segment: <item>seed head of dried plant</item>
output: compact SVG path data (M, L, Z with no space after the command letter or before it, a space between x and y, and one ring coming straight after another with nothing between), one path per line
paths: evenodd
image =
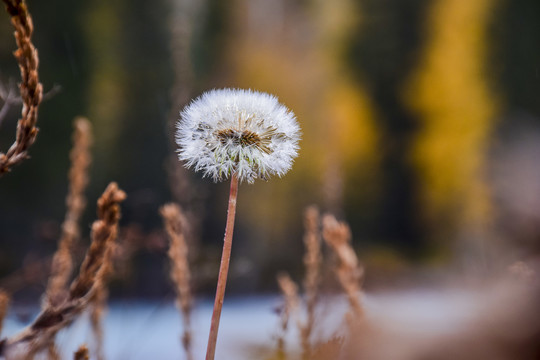
M74 360L89 360L89 351L86 345L81 345L78 349L74 354Z
M363 310L360 300L361 281L363 274L363 269L360 265L356 255L350 244L351 238L350 228L346 223L337 221L334 216L327 214L323 216L323 237L325 241L337 256L339 263L337 267L336 272L339 281L347 296L352 312L354 316L362 316Z
M277 277L277 281L284 298L284 303L280 310L280 332L277 339L277 357L281 359L285 358L285 337L289 324L291 316L298 308L300 303L300 299L298 293L298 287L288 274L284 273L280 273Z
M105 271L105 260L112 249L112 245L115 241L120 213L120 203L125 199L126 195L115 183L111 183L98 201L98 219L92 224L92 241L81 266L78 277L72 282L68 297L60 304L44 308L31 325L14 336L0 341L0 355L8 359L16 359L25 358L28 353L33 354L45 350L54 342L54 338L57 332L70 324L83 310L87 308L98 287L103 283L103 275Z
M305 269L304 287L307 317L305 324L300 327L301 342L304 360L311 358L311 336L315 322L315 311L319 294L320 272L320 268L322 260L321 249L320 226L320 218L318 209L314 206L310 206L305 210L304 219L305 233L304 237L305 253L303 258Z
M54 306L61 302L63 298L67 296L67 285L73 270L73 261L72 257L73 249L80 236L79 224L79 220L86 205L86 200L84 194L88 181L88 168L91 161L90 147L92 142L91 125L87 119L83 118L76 118L74 124L73 143L73 147L70 153L71 166L68 177L69 181L69 188L66 200L67 211L62 227L62 234L58 244L58 248L53 258L51 268L51 273L46 292L46 300L50 305Z
M171 263L170 277L173 281L176 288L177 298L176 304L182 313L183 327L182 344L188 360L192 360L193 356L191 348L192 340L191 321L192 297L190 285L191 276L188 259L188 248L184 234L185 229L187 225L186 219L178 205L171 203L163 206L160 210L161 215L163 218L165 228L170 240L170 244L168 253Z
M23 0L3 0L6 5L6 9L11 17L11 21L15 29L14 35L18 47L14 54L19 64L22 81L19 87L21 96L23 102L22 115L18 122L15 141L5 154L0 152L0 176L5 173L28 157L28 149L35 141L38 131L36 127L39 106L41 102L43 89L38 76L38 63L39 65L38 53L31 40L33 29L33 23L26 4Z
M95 342L95 348L96 358L99 360L104 360L104 353L103 344L104 336L102 322L102 318L106 310L108 291L106 283L113 271L113 263L112 265L113 254L116 249L117 244L115 243L118 233L118 224L120 213L119 202L124 200L126 195L123 191L119 190L115 183L111 183L103 195L98 201L98 217L108 223L110 227L111 235L107 249L104 253L101 266L98 280L95 285L94 293L90 300L90 322Z

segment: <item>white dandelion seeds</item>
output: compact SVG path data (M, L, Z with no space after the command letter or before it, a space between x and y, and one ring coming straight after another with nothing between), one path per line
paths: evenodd
M218 331L230 260L239 182L244 181L251 183L256 179L266 179L272 175L282 176L291 168L293 160L297 155L300 130L293 113L278 102L277 98L269 94L237 89L211 90L195 100L181 112L181 118L177 124L176 141L179 147L178 153L179 159L185 161L187 167L192 167L219 182L230 177L231 182L223 249L207 348L206 360L213 360L215 355Z
M297 155L300 136L300 129L293 114L272 95L249 90L233 89L222 89L208 91L188 105L181 113L181 118L177 124L176 141L179 147L178 153L179 159L185 161L187 167L203 172L204 176L212 177L215 182L227 179L234 174L239 180L253 183L255 179L266 179L272 175L282 176L291 168L293 160Z

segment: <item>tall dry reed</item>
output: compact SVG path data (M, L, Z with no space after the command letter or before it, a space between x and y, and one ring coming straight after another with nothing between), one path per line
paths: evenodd
M320 275L320 268L322 260L321 249L320 226L320 216L317 207L311 206L306 209L304 216L305 233L304 237L305 253L303 260L305 268L304 288L307 318L305 324L300 327L302 354L302 359L309 359L312 353L311 338L315 322L315 312L319 293Z
M18 121L15 140L6 153L0 153L0 176L5 173L28 157L28 149L35 141L38 131L36 126L39 105L42 99L42 84L39 82L38 71L39 60L37 51L31 40L33 29L33 23L26 4L23 0L3 0L6 5L6 9L11 17L11 21L15 29L14 35L18 47L14 54L19 64L22 81L19 87L23 104L21 117Z
M107 249L103 255L99 278L95 285L95 290L93 295L90 300L90 322L95 341L95 348L96 358L99 360L104 360L104 352L103 345L104 335L102 323L102 317L106 310L108 295L108 290L105 284L113 271L113 253L116 249L116 245L115 240L118 234L118 223L120 215L118 202L123 200L126 196L124 192L118 189L116 183L111 183L104 194L98 201L98 216L104 219L109 226L110 235L111 235Z
M111 258L104 260L103 281L96 287L95 292L90 301L90 323L94 340L95 350L94 348L95 355L98 360L102 360L105 358L104 353L104 332L102 323L102 319L106 311L107 306L108 292L107 288L105 287L105 283L112 271L112 267L110 264Z
M183 325L183 333L181 341L188 360L193 360L192 347L191 313L193 301L190 284L191 275L189 266L188 255L188 248L184 233L187 226L186 219L181 209L177 204L171 203L163 206L160 210L161 216L163 217L164 225L170 240L170 244L168 253L171 263L170 276L176 287L177 299L176 304L182 313Z
M73 249L80 236L79 221L86 205L86 200L84 193L88 183L88 170L91 160L90 148L92 141L91 124L86 118L77 118L74 123L73 142L73 147L70 153L71 167L69 171L69 188L66 203L67 209L64 221L62 225L62 234L58 244L58 248L53 258L51 268L51 273L46 292L46 303L54 306L61 302L64 297L67 296L67 285L70 277L73 271Z
M61 358L59 351L55 343L53 342L49 344L47 351L47 359L50 360L60 360Z
M1 334L3 326L3 322L5 317L6 316L9 304L9 296L4 290L0 289L0 334Z
M68 296L63 302L55 306L49 305L42 310L33 323L19 333L9 338L0 341L0 355L8 359L17 359L30 358L35 354L47 349L54 343L54 339L58 331L72 323L81 312L87 308L96 291L103 283L103 279L106 268L106 259L108 258L117 235L118 222L120 217L120 204L126 197L125 193L114 183L110 183L101 197L98 201L98 219L92 224L92 241L81 266L78 277L72 282Z
M288 329L291 316L297 309L300 303L300 299L298 293L298 287L288 274L284 273L280 273L277 277L278 284L284 298L284 303L280 312L280 332L277 338L277 355L279 359L284 359L286 354L285 349L285 336Z
M323 216L323 237L325 241L337 256L339 262L336 271L338 279L347 296L353 315L360 316L363 314L363 308L360 300L361 280L363 276L363 269L360 264L356 255L350 244L351 238L350 228L346 223L337 221L334 216L327 214Z

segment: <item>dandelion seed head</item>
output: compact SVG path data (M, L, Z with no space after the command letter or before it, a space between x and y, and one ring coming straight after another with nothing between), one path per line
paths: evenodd
M249 90L233 89L222 89L208 91L196 99L181 112L181 117L177 124L176 141L179 147L178 152L179 159L185 162L186 166L200 172L216 181L222 181L234 174L242 181L254 182L255 179L266 179L273 175L283 176L291 167L293 160L297 155L300 136L300 129L293 114L272 95Z

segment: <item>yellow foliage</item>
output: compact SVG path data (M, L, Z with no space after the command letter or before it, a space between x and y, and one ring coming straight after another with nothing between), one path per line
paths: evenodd
M413 153L413 160L417 165L420 173L427 210L437 214L451 210L456 214L458 225L478 227L490 220L490 195L484 177L487 148L497 105L494 101L485 77L486 49L486 31L494 0L439 0L433 4L429 18L429 35L422 64L417 71L405 95L408 102L421 116L422 126Z
M104 154L113 151L114 145L120 137L121 125L120 120L126 108L124 92L124 84L127 76L118 44L122 43L121 35L122 29L122 23L118 20L122 18L118 14L122 11L121 6L104 1L97 1L85 15L83 20L86 40L90 49L89 53L91 57L90 62L93 66L90 72L88 95L88 101L91 105L88 115L94 125L95 136L97 144L96 148L101 149Z

